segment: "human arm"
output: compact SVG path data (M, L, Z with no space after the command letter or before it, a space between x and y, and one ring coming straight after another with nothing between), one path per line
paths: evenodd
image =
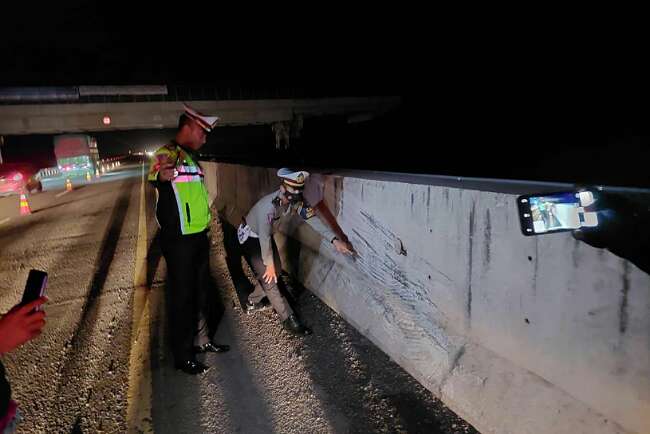
M40 334L45 323L45 312L41 310L34 310L48 300L45 296L24 305L16 305L0 319L0 355L11 351Z

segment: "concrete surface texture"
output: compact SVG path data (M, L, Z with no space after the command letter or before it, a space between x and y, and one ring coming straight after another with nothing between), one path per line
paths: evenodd
M329 244L303 224L275 238L284 257L283 266L298 276L299 280L449 406L483 433L646 433L650 431L650 277L625 260L574 240L568 233L525 238L520 232L514 195L367 178L362 175L325 176L325 199L359 253L356 261L336 255ZM208 188L223 216L234 224L258 198L278 187L275 170L206 162Z

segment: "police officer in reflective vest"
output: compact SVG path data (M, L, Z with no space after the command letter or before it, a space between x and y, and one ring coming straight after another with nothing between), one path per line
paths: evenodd
M161 228L160 235L162 252L166 262L169 276L168 299L169 305L169 328L171 332L171 342L176 368L193 375L205 372L208 368L196 359L196 354L208 352L224 352L229 350L228 345L218 345L212 341L222 314L221 304L211 282L209 270L209 254L210 246L207 234L211 218L207 190L204 184L202 170L198 163L197 151L206 142L206 134L212 130L219 118L202 114L185 105L185 111L180 117L176 137L168 144L158 149L152 159L148 179L157 189L156 217Z
M262 298L267 297L280 318L285 329L295 335L310 335L311 330L302 324L280 291L277 284L280 265L279 256L273 242L273 233L290 218L299 218L309 225L325 239L332 244L340 242L332 230L320 220L315 209L305 202L302 195L306 179L310 174L305 171L293 171L281 168L277 173L283 182L278 190L260 199L251 209L238 229L239 241L259 283L249 296L247 309L251 311L263 309Z

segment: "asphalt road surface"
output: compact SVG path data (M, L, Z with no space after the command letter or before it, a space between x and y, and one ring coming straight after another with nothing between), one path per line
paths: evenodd
M194 378L174 369L165 328L165 265L157 245L153 190L143 182L141 165L124 165L110 176L65 192L62 185L28 197L32 215L19 216L18 197L0 198L0 311L4 312L19 301L29 269L34 268L49 272L47 324L41 336L2 358L24 419L18 432L35 433L155 432L160 433L342 433L391 432L461 433L476 432L311 293L302 291L297 308L315 333L307 338L293 338L281 329L277 316L272 310L249 315L242 312L226 267L220 224L215 220L211 232L211 262L214 281L226 308L216 341L231 344L231 352L201 357L212 369Z

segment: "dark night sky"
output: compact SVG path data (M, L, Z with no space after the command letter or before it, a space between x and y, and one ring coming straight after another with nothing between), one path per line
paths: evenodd
M216 9L155 7L143 12L111 3L76 2L39 4L37 15L29 9L7 13L0 29L0 85L159 84L214 83L224 85L305 87L311 89L363 89L368 93L402 95L405 103L399 114L369 126L338 131L359 142L352 143L329 134L327 143L317 135L329 128L311 127L311 143L322 145L310 155L285 156L340 166L365 167L370 161L375 168L451 174L549 178L559 180L584 179L648 185L650 131L649 86L631 48L576 39L550 39L547 31L526 39L522 33L475 26L443 28L430 16L413 10L379 9L357 11L329 6L327 10L299 11L302 15L287 22ZM215 149L215 143L229 141L235 149L249 143L265 143L264 152L273 152L266 133L259 129L215 132L207 149ZM153 131L99 136L111 149L149 140ZM33 139L34 145L47 139Z
M249 11L235 14L224 9L223 5L201 3L184 9L180 5L165 7L159 2L146 9L136 9L141 3L78 1L48 2L35 8L27 4L23 7L12 5L12 13L3 13L3 24L1 28L0 50L3 59L12 59L12 67L2 69L0 77L5 84L124 84L220 82L235 82L245 84L283 83L310 86L377 86L388 87L400 85L393 72L410 48L401 44L408 39L390 15L378 15L379 9L375 7L372 16L354 13L349 7L344 10L300 11L304 17L284 22L263 14L256 16Z

